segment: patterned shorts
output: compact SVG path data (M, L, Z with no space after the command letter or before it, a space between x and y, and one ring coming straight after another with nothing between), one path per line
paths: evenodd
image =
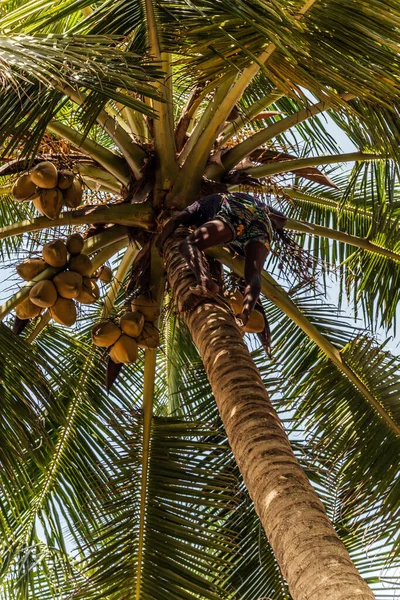
M233 234L232 246L236 245L244 248L248 243L256 241L261 243L269 250L273 237L273 231L270 219L264 210L249 199L249 200L237 197L233 194L228 194L223 196L221 207L215 217L229 226Z

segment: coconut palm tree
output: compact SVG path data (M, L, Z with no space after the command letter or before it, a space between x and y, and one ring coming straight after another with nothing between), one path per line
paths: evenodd
M0 308L2 428L1 488L2 598L164 598L338 600L385 597L385 586L396 587L390 569L384 582L378 580L382 569L397 566L399 551L397 527L400 501L397 460L399 445L398 358L372 336L375 329L395 327L399 274L398 182L399 8L395 1L327 0L147 1L93 2L81 0L13 2L2 9L0 24L1 88L0 140L3 155L0 248L8 264L39 252L43 243L76 230L85 233L84 253L92 257L93 271L109 260L116 274L97 302L83 309L74 332L54 325L49 313L13 328L22 334L12 335L13 310L27 298L34 283L54 274L49 268L10 296ZM164 220L203 194L245 188L274 202L290 216L286 228L296 236L289 245L276 244L262 278L262 304L272 328L273 360L251 338L245 342L223 297L194 302L187 293L193 277L178 251L184 229L168 240L162 258L153 246ZM159 304L160 350L147 348L134 365L120 367L90 341L90 329L101 319L118 319L136 293L145 293ZM17 203L10 196L15 179L43 160L72 169L85 187L84 203L53 218L38 216L31 202ZM227 248L213 248L209 254L210 268L223 264L226 288L243 276L243 260ZM367 332L325 299L331 278L337 287L337 303L347 297L370 326ZM345 155L328 130L325 114L347 134L356 149Z

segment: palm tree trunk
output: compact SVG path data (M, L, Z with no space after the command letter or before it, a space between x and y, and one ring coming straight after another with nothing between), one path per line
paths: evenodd
M203 361L232 450L269 541L294 600L372 600L374 595L355 568L345 547L336 534L319 499L295 457L285 432L271 403L258 371L250 355L229 309L211 300L201 299L191 311L183 314L185 320ZM194 279L179 251L179 243L186 234L180 231L167 241L164 252L168 276L176 306L181 307L187 299L189 285L193 285Z

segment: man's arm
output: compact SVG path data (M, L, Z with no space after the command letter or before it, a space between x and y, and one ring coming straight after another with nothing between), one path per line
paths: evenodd
M165 225L162 230L156 242L157 249L161 252L163 246L165 242L174 232L181 224L189 223L192 219L192 214L185 210L184 210L171 218Z

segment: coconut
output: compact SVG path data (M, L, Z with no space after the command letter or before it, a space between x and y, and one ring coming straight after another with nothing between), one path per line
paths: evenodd
M98 323L93 327L91 332L93 344L102 347L109 347L113 345L118 340L121 335L121 329L111 321L103 321Z
M43 161L45 162L38 163L31 171L30 175L32 182L41 188L48 189L54 188L57 186L58 176L58 172L56 168L53 163L47 161Z
M117 341L110 350L109 355L113 362L117 364L122 363L128 364L133 363L137 360L138 356L138 347L137 343L133 338L126 335L122 334Z
M83 254L81 254L72 257L69 262L69 269L78 273L85 277L89 277L93 271L93 267L91 259L87 255Z
M18 178L12 189L12 193L15 200L22 202L23 201L28 201L38 197L39 191L35 183L33 183L29 174L24 174Z
M41 307L36 305L31 301L29 297L22 302L16 306L15 311L18 318L22 320L33 318L39 315L41 311Z
M17 265L16 270L19 276L26 281L31 281L35 277L45 270L49 265L42 259L28 259Z
M61 211L63 202L63 198L62 193L57 187L52 189L41 189L39 198L35 198L33 202L37 210L42 214L46 216L51 219L56 219L59 215Z
M131 301L131 307L133 312L141 312L144 316L146 321L153 322L157 320L160 315L160 312L158 304L156 301L144 295L141 295Z
M250 314L247 324L244 326L243 330L248 333L260 333L264 330L265 326L264 318L262 314L257 310L253 310Z
M82 286L82 290L76 298L76 302L77 301L83 304L91 304L97 301L100 296L100 291L98 286L95 280L88 277L83 277Z
M244 297L240 290L236 289L236 290L232 291L228 297L228 301L231 306L234 313L237 314L242 312L243 308Z
M109 284L112 280L112 270L109 266L105 265L103 265L99 270L97 274L97 277L102 281L107 284Z
M56 288L59 295L64 298L71 299L76 298L82 290L82 276L78 273L71 271L65 271L60 273L53 278L53 282Z
M77 255L81 253L83 249L84 245L84 240L82 236L78 233L74 233L69 236L66 243L68 252L72 255Z
M63 198L64 204L70 208L77 208L81 204L82 200L83 193L82 186L79 180L75 178L72 183L72 185L63 191Z
M57 187L61 190L65 190L69 188L72 184L74 180L74 175L72 171L67 169L62 170L58 171L58 176Z
M58 323L65 326L70 327L76 322L77 314L75 302L71 299L64 298L62 297L58 297L55 303L49 310L51 317Z
M44 245L42 251L42 255L45 261L50 265L54 267L63 267L67 262L67 248L65 244L62 240L59 239L52 242L50 242Z
M120 319L120 327L123 332L131 337L135 337L139 336L142 332L145 321L144 314L137 312L126 312Z
M44 280L37 283L32 287L30 291L29 296L32 302L36 305L43 308L47 308L53 306L57 299L57 291L52 281L48 280Z
M142 348L149 349L153 349L158 347L160 343L160 338L158 329L154 325L153 323L146 321L144 324L141 334L137 337L137 341L138 345Z

